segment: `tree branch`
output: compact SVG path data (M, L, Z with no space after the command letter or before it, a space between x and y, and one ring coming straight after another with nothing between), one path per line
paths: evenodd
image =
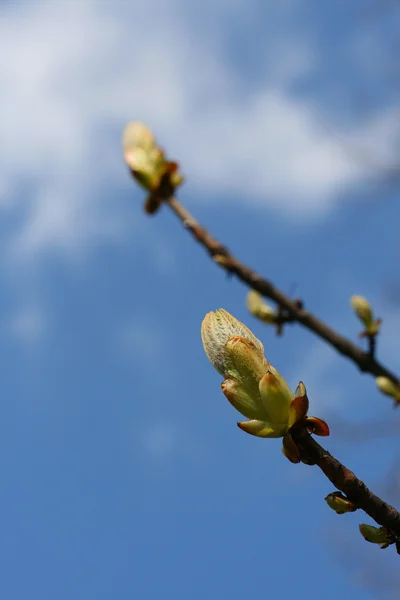
M332 346L341 354L353 361L359 368L363 372L369 373L375 377L382 376L388 378L396 385L400 385L400 379L392 372L376 360L370 352L365 352L349 340L331 328L309 311L304 309L302 303L291 299L269 281L247 266L242 263L233 256L228 249L212 236L205 228L201 226L184 206L173 195L163 200L181 221L185 227L193 236L208 252L216 263L225 269L227 273L234 275L252 289L256 290L262 295L272 300L289 315L290 321L299 323Z
M349 358L363 371L373 375L386 377L398 385L399 381L395 375L375 360L372 351L365 353L350 341L336 332L308 311L304 310L302 302L292 300L266 279L233 257L229 250L218 241L203 227L195 219L174 196L167 176L162 182L155 195L150 195L149 199L158 201L157 210L161 203L167 204L199 243L206 249L216 263L223 267L227 273L235 275L242 281L264 296L273 300L286 314L288 320L298 322L331 345L340 353ZM372 493L365 484L314 440L304 428L293 428L292 436L295 442L310 460L310 464L316 464L337 489L344 493L350 501L392 534L398 554L400 554L400 513L392 506L388 504Z
M353 472L349 470L320 445L311 436L303 427L293 431L292 436L297 445L311 457L315 463L323 472L336 488L344 493L350 501L360 508L380 525L384 527L392 533L396 539L396 547L400 555L398 544L400 540L400 513L392 506L388 504L371 492L364 482L357 478Z

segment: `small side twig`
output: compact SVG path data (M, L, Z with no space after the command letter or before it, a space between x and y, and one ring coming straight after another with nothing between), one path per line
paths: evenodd
M380 525L384 527L391 532L396 540L400 538L400 513L393 507L371 492L364 482L357 478L355 474L348 469L319 444L303 427L293 431L293 438L296 443L313 461L337 489L345 494L348 499L356 506L360 508ZM397 551L400 555L399 546L400 545L396 544Z
M372 334L367 336L368 342L368 355L369 355L371 359L374 359L375 358L376 346L376 334Z

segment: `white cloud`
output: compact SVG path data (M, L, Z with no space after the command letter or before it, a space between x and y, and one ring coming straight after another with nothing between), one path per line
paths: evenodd
M237 197L241 196L260 204L267 202L292 211L303 212L325 211L331 200L361 175L361 170L345 156L337 142L324 133L315 115L306 106L292 100L281 90L266 90L235 106L220 107L205 123L198 123L198 130L193 132L192 139L199 140L195 152L197 160L194 164L194 179L198 186L203 172L207 173L206 185L209 191L215 190L220 193L230 193Z
M120 133L125 123L136 118L146 121L155 129L161 142L182 162L190 184L204 197L225 194L261 205L267 203L299 213L325 211L335 196L366 174L366 168L349 159L322 126L316 110L291 97L286 85L312 65L312 51L296 37L293 44L290 31L280 31L277 23L276 46L280 49L277 69L252 93L227 61L215 32L224 27L227 13L238 22L247 6L244 2L208 4L217 23L206 38L205 28L197 28L182 0L101 3L90 0L75 2L18 2L0 8L0 33L4 59L0 65L0 87L2 94L0 199L4 207L17 207L24 215L10 242L13 251L26 258L43 249L54 248L75 252L95 241L121 239L127 227L125 210L115 203L115 192L130 185L121 159ZM384 140L393 127L395 114L389 113L366 124L354 139Z

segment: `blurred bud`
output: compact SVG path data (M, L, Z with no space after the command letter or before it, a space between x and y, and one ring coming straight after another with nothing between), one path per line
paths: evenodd
M357 295L353 295L350 300L351 305L354 311L359 318L365 325L367 327L372 324L373 318L372 309L367 299L362 296Z
M231 263L231 258L221 254L216 254L212 257L215 262L216 263L220 265L224 268L229 268Z
M157 148L156 140L150 129L140 122L130 122L125 128L123 134L123 146L125 150L141 148L143 151L150 152Z
M157 145L156 140L152 132L144 124L137 122L132 122L127 125L123 133L123 148L125 161L131 170L136 180L142 187L151 192L157 189L160 185L162 178L167 175L171 185L174 189L183 182L183 176L178 172L178 164L167 160L163 150Z
M381 319L375 320L374 318L372 309L367 299L362 296L357 295L353 295L350 300L351 305L354 311L361 321L365 327L365 331L359 336L362 337L368 335L375 335L378 333L381 322Z
M272 324L276 323L278 315L277 311L266 303L262 296L256 290L251 290L247 296L247 307L250 313L261 320L265 323Z
M369 543L379 544L382 549L386 548L394 542L393 538L389 532L383 527L378 528L370 525L364 524L360 524L359 527L360 532L366 541L371 542Z
M333 492L328 495L325 499L329 507L333 510L338 514L343 514L349 512L353 512L357 510L357 507L340 492Z
M151 131L144 125L138 122L131 122L125 129L123 135L123 142L124 158L140 185L150 191L156 188L162 175L162 167L165 162L164 155L161 149L157 146L155 138Z
M379 390L383 393L394 398L396 402L400 402L400 384L396 385L393 381L385 377L381 376L376 378L376 384Z

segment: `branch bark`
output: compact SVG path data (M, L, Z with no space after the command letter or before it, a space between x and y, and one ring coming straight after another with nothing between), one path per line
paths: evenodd
M156 199L162 203L167 204L197 241L206 249L215 262L225 269L227 273L235 275L251 288L274 301L281 309L285 310L291 320L299 323L332 346L340 353L352 360L361 370L375 376L385 376L399 386L399 378L377 361L372 352L364 352L349 340L336 332L303 307L302 303L292 300L269 281L239 261L217 240L203 227L198 223L190 213L173 195L167 178L158 191ZM348 499L378 523L392 533L396 549L400 555L400 512L371 492L368 487L349 470L314 440L305 429L293 430L293 440L323 472L335 487L346 495Z
M185 227L192 235L208 252L214 261L228 273L235 276L251 288L257 291L262 295L272 300L289 315L291 322L297 322L333 347L341 354L345 356L355 363L362 372L369 373L375 377L382 376L387 378L397 385L400 385L400 378L393 372L377 361L370 352L365 352L345 337L336 332L311 312L307 310L297 301L290 298L269 281L234 257L226 247L217 240L203 227L197 221L183 205L175 197L171 196L163 200L181 221Z
M398 553L400 554L398 542L400 541L400 513L392 506L388 504L371 492L364 482L357 478L355 474L348 469L312 438L310 434L304 429L297 429L292 435L294 440L300 448L306 452L323 472L336 488L345 494L350 501L360 508L380 525L387 529L393 534L397 541L396 546Z

